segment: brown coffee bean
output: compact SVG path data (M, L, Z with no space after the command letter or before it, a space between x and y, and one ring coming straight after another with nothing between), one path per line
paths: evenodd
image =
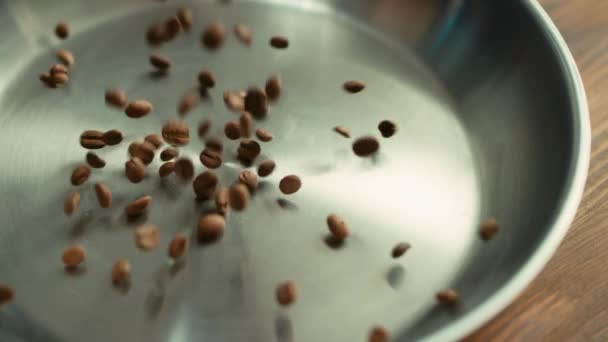
M206 167L210 169L216 169L223 165L223 161L221 155L217 152L211 149L207 148L206 148L201 152L200 156L200 160L202 164Z
M40 81L50 88L55 88L57 87L55 83L54 83L50 74L51 73L43 73L39 75L39 77Z
M226 106L229 110L239 112L244 110L245 108L245 100L244 96L241 96L240 92L234 91L225 91L223 95L225 104Z
M168 40L168 35L165 23L156 23L149 27L146 34L146 39L149 45L153 46L157 46Z
M161 165L159 169L159 176L162 178L164 178L168 176L174 172L175 164L174 162L166 162Z
M255 141L251 140L242 140L239 146L237 151L238 157L240 161L247 164L252 163L255 159L261 152L261 148L259 144Z
M344 83L343 86L344 90L350 93L358 93L365 89L365 85L363 82L356 80L352 80Z
M229 121L225 124L224 131L226 137L232 140L236 140L240 138L241 136L241 132L240 127L238 122L234 121Z
M206 88L212 88L215 86L216 82L215 77L211 71L207 70L201 70L198 76L199 83L201 87Z
M231 208L237 211L242 211L247 207L249 199L249 192L248 187L241 183L235 183L229 190L229 203Z
M123 138L122 132L118 130L114 129L112 130L106 131L103 135L103 140L105 144L111 146L116 145L122 142Z
M170 144L174 146L183 146L188 144L190 139L189 132L189 128L183 121L171 120L165 124L162 128L162 135L165 141Z
M253 125L253 120L251 115L247 112L242 112L239 118L240 133L241 137L246 138L250 138L252 133Z
M488 241L492 239L498 232L500 227L499 226L495 218L490 218L483 222L480 227L480 231L479 232L481 237L484 241Z
M296 301L297 297L297 291L295 283L292 281L286 281L286 282L279 284L276 289L276 299L279 304L283 306L287 306L292 304Z
M224 217L216 213L212 213L201 216L198 223L198 228L197 237L200 242L209 242L214 241L220 238L223 234L225 227L225 221Z
M336 240L341 241L347 238L350 232L347 225L343 219L335 214L332 214L327 217L327 225L332 235Z
M178 259L184 256L187 249L188 243L187 235L182 234L176 234L169 244L168 251L168 256L173 259Z
M82 133L80 137L80 142L81 146L87 149L98 149L102 148L106 145L103 139L104 134L102 132L94 130L87 130Z
M280 97L282 88L282 83L278 75L273 75L272 77L267 80L265 88L266 94L268 98L272 101L276 100Z
M160 157L161 160L163 161L167 161L171 160L175 158L179 155L179 151L175 148L169 147L167 148L161 152Z
M64 264L67 268L73 268L79 266L85 260L86 256L86 251L82 246L78 245L73 245L66 248L63 252L62 256L62 260Z
M145 251L149 251L157 247L160 243L160 231L158 226L153 224L145 224L135 229L135 242L137 247Z
M125 259L118 259L113 265L111 273L111 276L113 284L118 285L124 284L128 282L130 277L131 267L129 261Z
M69 77L67 74L63 73L54 73L56 74L51 74L51 78L52 82L56 85L62 85L68 82L69 81Z
M203 45L209 49L216 49L220 47L223 43L225 38L225 27L220 23L214 23L206 27L203 33L202 37L202 41Z
M289 41L287 37L281 36L275 36L270 39L270 45L275 48L280 49L284 49L288 48L289 44Z
M392 250L391 254L393 258L398 258L404 255L411 247L411 245L409 243L405 242L401 242L394 246L394 248Z
M221 140L217 138L211 137L205 142L205 146L206 148L217 152L221 154L223 150L223 144Z
M353 144L352 148L355 154L360 157L366 157L370 156L374 154L378 151L379 147L379 141L374 137L370 136L366 136L357 139Z
M193 21L193 17L192 12L190 9L181 7L177 13L177 17L184 31L188 31L191 29Z
M91 172L91 169L86 165L80 165L73 170L71 177L71 182L74 186L78 186L86 182L90 176Z
M133 157L125 163L125 173L127 178L133 183L137 183L141 182L144 178L145 174L145 165L141 159L137 157Z
M272 140L273 138L273 136L271 132L267 130L262 128L258 128L256 131L256 135L260 141L264 142L268 142Z
M250 87L247 92L244 101L245 110L255 117L259 119L263 118L267 115L268 109L268 103L266 94L260 89L256 87Z
M60 62L69 67L70 66L74 65L75 61L73 54L69 51L64 49L59 49L61 50L58 50L56 55Z
M207 119L205 119L201 121L198 126L198 134L199 138L204 138L210 129L212 124L211 120Z
M368 337L368 342L389 342L390 338L388 333L386 329L382 326L375 326L370 332L369 336Z
M128 204L125 208L125 214L129 217L133 217L138 216L144 213L150 204L152 200L152 196L142 196Z
M103 208L110 208L112 203L112 193L108 186L102 183L96 183L95 186L95 190L99 205Z
M144 141L150 143L156 149L160 148L163 144L164 142L162 136L159 134L148 134L144 139Z
M69 37L70 31L68 24L63 22L61 22L57 24L55 28L55 33L57 37L61 39L65 39Z
M14 293L12 289L9 287L5 285L0 284L0 306L7 304L12 301L14 297Z
M247 46L250 46L252 42L252 34L250 29L246 26L241 24L238 24L234 26L234 31L235 35L240 42Z
M145 140L143 143L138 142L134 142L129 145L128 151L130 156L139 158L145 165L149 164L153 161L155 153L155 146Z
M172 64L170 59L164 56L154 54L150 56L149 61L151 65L160 71L165 71L169 70Z
M71 216L77 209L79 207L80 201L80 194L77 192L72 192L65 198L64 203L64 212L67 216Z
M140 118L145 116L149 114L153 109L153 107L151 103L145 100L136 100L129 103L125 109L125 113L128 117L133 118Z
M103 159L93 152L88 152L86 155L86 160L89 166L93 168L101 168L105 167L106 163Z
M300 179L298 176L294 175L290 175L283 178L282 178L279 184L279 188L283 194L289 195L295 193L300 189L302 184Z
M239 180L239 182L247 186L250 192L252 192L256 189L258 181L258 179L256 175L252 172L248 170L245 170L240 172L238 180Z
M200 95L197 93L193 92L189 92L182 97L178 103L177 110L178 114L182 115L183 116L185 115L195 108L200 102Z
M51 75L59 73L66 74L68 74L69 71L67 67L63 64L55 64L51 67L50 72Z
M219 182L219 179L215 173L211 171L205 171L196 177L192 185L197 198L204 201L212 198L216 190L216 188Z
M190 181L194 176L194 165L190 159L185 157L177 160L175 163L174 171L178 179L185 181Z
M276 166L275 162L272 160L263 160L258 167L258 175L261 177L266 177L270 175L274 170Z
M215 201L216 209L217 213L224 216L227 214L229 205L229 191L227 188L223 187L222 188L218 190L215 194Z
M166 20L165 25L165 41L170 41L174 39L182 30L181 24L179 20L176 16L171 16Z
M446 305L451 306L456 304L459 300L459 295L456 291L452 289L448 289L448 290L441 291L437 293L436 297L439 302Z
M395 123L391 121L387 120L384 120L379 123L378 128L384 138L388 138L393 136L396 132L397 128Z
M342 126L336 126L335 128L334 126L334 131L346 138L350 138L350 131L346 128Z

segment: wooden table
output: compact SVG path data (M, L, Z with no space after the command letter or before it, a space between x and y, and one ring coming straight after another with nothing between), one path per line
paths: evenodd
M540 275L516 301L489 323L464 341L608 341L608 0L540 0L564 36L578 64L587 92L591 115L592 139L591 164L585 194L575 220L566 238L549 264Z

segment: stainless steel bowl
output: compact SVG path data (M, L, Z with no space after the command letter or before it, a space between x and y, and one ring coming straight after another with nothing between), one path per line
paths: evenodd
M363 341L373 325L384 324L396 340L451 341L466 335L505 307L540 271L566 233L580 199L588 165L590 137L585 93L572 58L554 25L535 1L348 0L203 1L188 3L195 13L195 29L158 50L174 60L169 77L151 77L144 35L149 24L174 13L182 3L120 0L86 1L7 0L0 3L1 134L3 165L0 169L0 281L16 289L15 302L0 309L0 341ZM196 74L202 67L215 71L219 84L187 120L192 128L204 117L214 119L213 135L220 135L224 122L235 117L224 108L221 91L261 84L273 72L281 73L286 92L261 125L275 133L275 141L263 145L264 154L278 161L275 173L261 184L248 211L230 215L225 237L215 245L191 247L185 264L178 268L167 263L165 247L174 233L193 231L199 214L211 206L196 203L190 186L157 179L157 160L143 183L133 186L124 177L127 144L159 129L162 123L175 115L178 97L196 84ZM62 200L73 188L69 183L70 170L85 158L77 140L82 130L121 128L127 141L101 152L109 165L80 188L82 204L78 215L68 219L62 212ZM146 220L161 226L163 247L144 254L133 246L133 227L122 215L124 204L144 193L155 198ZM330 130L339 123L350 128L354 136L379 134L375 126L385 118L398 123L397 136L381 140L381 153L374 160L363 160L352 155L350 142ZM248 49L231 36L220 51L208 52L199 46L201 28L217 18L229 26L244 22L254 30L254 45ZM136 121L104 106L103 93L109 87L123 87L131 99L146 98L154 103L153 114ZM61 46L73 50L76 60L68 87L53 90L45 88L36 77L55 62L54 51ZM325 216L337 212L349 222L353 235L339 251L325 245ZM60 261L61 251L72 242L84 245L89 253L85 268L77 275L66 274ZM109 277L112 262L127 257L133 268L131 287L122 291L112 287ZM273 295L276 284L290 278L298 284L299 302L287 309L278 308ZM287 199L276 189L279 178L292 173L302 176L303 189ZM494 240L483 244L477 235L480 220L495 216L503 227ZM102 180L114 190L114 208L98 209L92 186ZM452 287L461 292L462 304L454 310L436 304L435 292ZM231 184L241 168L227 151L227 163L219 172L223 184ZM343 81L361 78L368 86L362 94L349 95L340 90ZM62 19L70 23L74 35L62 43L53 36L53 26ZM276 33L290 37L291 45L285 52L269 48L267 39ZM399 241L409 241L413 247L402 259L390 259L390 248ZM203 144L196 139L180 152L197 160Z

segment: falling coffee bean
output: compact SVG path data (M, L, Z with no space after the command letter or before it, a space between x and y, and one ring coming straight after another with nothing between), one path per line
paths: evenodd
M129 103L125 109L125 113L128 117L133 118L139 118L143 117L147 115L151 112L153 108L151 103L145 100L136 100Z
M171 147L169 147L167 148L161 152L160 157L161 160L165 162L171 160L175 158L179 155L179 151L175 148Z
M250 138L252 133L253 125L253 120L251 115L247 112L242 112L239 118L239 120L240 134L242 138Z
M409 243L405 242L401 242L394 246L394 248L392 250L391 254L393 258L398 258L404 255L411 247L411 245Z
M60 62L69 67L73 65L74 65L75 61L73 54L69 51L64 49L59 49L61 50L58 50L56 55Z
M297 291L295 283L292 281L286 281L286 282L279 284L276 289L276 299L278 303L282 306L287 306L292 304L296 301L297 297Z
M265 89L267 97L272 101L273 101L277 100L280 96L281 95L282 83L278 75L274 75L268 79L266 83Z
M130 156L139 158L145 165L149 165L153 161L155 153L155 146L145 140L143 143L138 142L134 142L129 145L128 151Z
M143 196L139 198L128 204L125 208L125 214L129 217L135 217L140 215L144 213L150 204L152 200L152 196Z
M188 144L190 139L188 126L182 121L173 120L166 123L162 128L162 135L165 141L170 144L174 146L183 146Z
M71 216L77 209L79 207L80 201L80 194L77 192L71 192L66 198L64 201L64 212L67 216Z
M139 183L144 179L145 175L145 165L141 159L137 157L133 157L125 163L125 173L127 178L133 183Z
M52 82L56 85L62 85L68 82L69 81L69 77L67 74L63 73L54 73L56 74L51 74L51 78Z
M211 71L207 70L201 70L198 75L198 79L200 86L206 89L214 87L216 83L215 78L215 77Z
M104 141L106 145L111 146L116 145L122 142L123 138L122 132L118 130L114 129L104 132L103 135L103 141Z
M356 80L352 80L344 83L343 87L347 92L352 93L358 93L365 89L365 85L363 82Z
M57 37L61 39L65 39L69 37L70 31L69 27L67 23L61 22L62 23L58 23L55 28L55 33Z
M211 120L207 119L205 119L201 121L198 126L198 134L199 138L204 138L210 129L212 124Z
M194 176L194 165L190 159L185 157L177 160L175 163L174 171L178 179L185 181L190 181Z
M289 45L289 41L287 37L281 36L275 36L270 39L270 45L275 48L278 49L286 49Z
M125 92L121 90L117 89L110 89L106 91L105 96L105 101L107 105L122 109L127 105L128 100Z
M247 92L244 101L244 106L245 110L255 117L259 119L263 118L267 115L268 109L268 101L265 92L260 89L256 87L250 87Z
M135 242L137 247L145 251L149 251L157 247L160 243L160 231L158 226L153 224L145 224L135 229Z
M170 59L164 56L154 54L150 56L149 61L151 65L160 71L165 71L169 70L172 64Z
M68 69L64 64L55 64L51 67L50 72L51 75L60 73L64 74L68 74L69 70Z
M131 267L129 261L125 259L120 259L115 261L113 265L111 273L112 283L118 285L124 284L128 282L130 277Z
M366 157L370 156L374 154L378 151L379 147L379 143L377 139L371 136L366 136L357 139L353 144L352 148L355 154L360 157Z
M196 177L193 183L193 189L196 195L197 199L202 200L207 200L212 198L216 190L216 188L219 182L219 179L215 173L211 171L205 171Z
M346 128L342 126L336 126L335 128L334 126L334 131L346 138L350 138L350 131Z
M246 164L251 164L255 159L261 152L261 147L256 141L252 140L242 140L239 146L237 151L238 157L240 161Z
M146 39L149 45L153 46L157 46L163 43L168 40L168 35L166 25L163 23L156 23L149 27L146 33Z
M240 138L241 136L241 132L239 123L235 121L229 121L225 124L224 131L226 137L232 140L236 140Z
M44 83L47 87L52 88L56 88L57 86L52 79L50 73L43 73L39 75L39 77L40 81Z
M183 7L178 10L177 15L179 22L184 31L188 31L191 29L193 22L193 18L192 11L189 9Z
M215 194L215 201L216 209L217 213L224 216L227 214L229 205L229 192L228 188L222 187L222 188L218 190Z
M397 128L395 123L391 121L387 120L384 120L379 123L378 128L384 138L388 138L393 136L396 132Z
M82 246L78 245L72 245L64 250L62 256L62 260L66 268L74 268L78 266L84 262L86 257L86 251Z
M273 136L271 132L267 130L262 128L258 128L256 131L256 135L260 141L264 142L268 142L272 140L273 138Z
M199 220L198 225L197 237L200 242L211 242L216 240L220 238L223 234L225 227L225 220L223 216L215 213L203 215Z
M72 185L77 186L78 186L86 182L90 176L91 172L91 169L86 165L80 165L73 170L71 177L71 181Z
M338 241L342 241L347 238L349 234L349 230L347 225L343 219L335 214L331 214L326 219L329 230L334 238Z
M174 39L182 30L182 27L180 22L177 16L170 16L166 21L164 25L165 25L165 38L164 36L165 41L170 41Z
M169 244L168 251L168 256L172 259L178 259L184 256L187 249L188 241L187 237L183 234L176 234Z
M437 293L436 297L439 302L446 305L451 306L457 304L459 300L459 296L457 292L456 291L452 289L448 289L448 290L441 291Z
M248 170L245 170L240 172L238 179L240 183L246 185L250 192L252 192L256 189L258 181L257 176L252 172Z
M280 183L279 184L279 188L283 194L289 195L295 193L300 189L302 184L300 179L298 176L294 175L288 175L281 179Z
M225 38L225 27L220 23L214 23L208 26L207 26L203 33L202 37L202 41L203 45L209 49L216 49L220 47L223 43Z
M156 149L160 148L163 144L164 142L162 136L158 134L148 134L144 139L144 141L149 143L150 144Z
M492 239L496 234L499 230L499 226L496 220L496 219L491 218L483 222L480 227L480 231L479 232L481 237L484 241L488 241Z
M232 111L239 112L245 110L245 97L240 94L239 92L235 91L225 91L223 95L224 101L227 108Z
M95 190L98 201L99 204L101 208L110 208L112 203L112 193L108 186L102 183L96 183L95 186Z
M0 284L0 306L5 305L9 303L13 300L14 296L14 292L11 288L6 285Z
M213 137L208 139L207 140L205 143L205 147L214 151L219 152L217 153L222 153L223 149L223 144L221 140Z
M263 160L258 167L258 175L261 177L266 177L270 175L274 170L276 166L275 162L272 160Z
M377 326L373 327L369 334L368 338L368 342L389 342L390 338L388 333L386 329L382 326Z
M175 164L174 162L166 162L161 165L159 169L159 176L162 178L164 178L168 176L174 172Z
M237 211L242 211L247 207L249 200L249 192L248 187L241 183L235 183L229 190L229 203L231 208Z
M181 98L178 104L177 108L178 114L182 115L183 116L187 114L195 108L200 102L200 95L196 92L188 92Z
M246 26L241 24L238 24L234 26L234 31L235 35L240 42L247 46L250 46L252 42L252 34L250 29Z
M206 148L201 152L200 156L200 160L202 164L206 167L210 169L216 169L220 167L223 163L223 161L221 155L217 152L211 149L207 148Z
M87 149L99 149L105 147L106 144L104 140L104 133L99 131L93 130L87 130L82 133L80 137L80 142L81 146Z

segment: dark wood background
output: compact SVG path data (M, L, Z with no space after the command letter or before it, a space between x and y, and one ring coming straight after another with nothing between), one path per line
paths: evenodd
M608 341L608 0L540 0L560 30L575 57L586 88L591 115L592 139L591 164L585 194L576 218L566 238L551 261L540 275L516 301L484 327L465 340L465 342L512 341Z

